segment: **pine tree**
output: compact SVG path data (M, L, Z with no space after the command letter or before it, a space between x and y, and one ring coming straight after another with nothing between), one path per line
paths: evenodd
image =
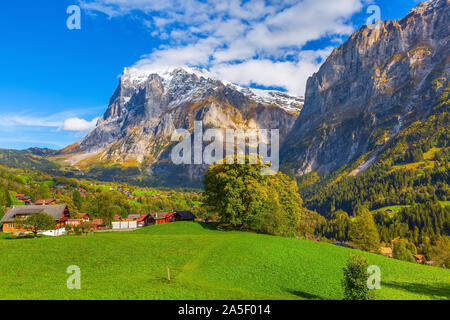
M358 215L350 225L349 232L349 236L351 241L361 249L366 251L375 252L379 251L380 244L380 240L377 228L372 215L367 208L361 206L358 210Z

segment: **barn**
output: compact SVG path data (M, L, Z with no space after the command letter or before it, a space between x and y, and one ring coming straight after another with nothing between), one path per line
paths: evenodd
M168 223L172 221L174 216L175 212L171 211L169 212L159 212L150 214L149 223L150 224L159 224Z
M173 216L175 222L176 221L193 221L197 218L196 217L191 211L176 211Z

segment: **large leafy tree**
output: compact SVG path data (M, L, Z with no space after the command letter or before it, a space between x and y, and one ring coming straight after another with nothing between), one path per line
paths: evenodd
M125 197L119 193L114 191L103 191L96 197L97 207L97 216L102 219L105 224L110 226L114 218L115 214L118 214L122 216L127 216L125 212L122 212L125 205L126 201Z
M74 204L79 211L82 207L82 202L83 200L81 195L79 191L78 190L74 190L72 193L72 199Z
M16 218L14 222L16 227L20 228L29 229L34 235L36 238L39 231L45 231L54 229L56 225L54 218L44 212L38 212L40 213L33 214L24 219L22 218Z
M396 259L411 262L415 262L415 257L414 259L413 252L408 248L408 244L406 241L402 241L398 240L400 241L394 241L393 244L393 257Z
M450 268L450 237L446 236L444 236L437 241L435 247L433 247L430 253L432 259L434 263L434 265L441 267L448 268Z
M229 224L234 227L248 227L253 221L257 214L266 209L268 197L267 179L261 175L260 171L263 166L260 162L254 165L249 164L247 160L245 164L238 164L237 161L233 164L223 164L213 165L206 171L204 180L205 194L205 204L219 213L221 222L225 224Z
M245 157L245 164L239 164L235 155L234 164L219 164L211 165L204 175L204 201L205 209L218 215L221 223L237 229L248 229L272 234L287 235L294 235L298 230L303 212L307 212L302 208L302 200L297 191L298 189L296 182L280 172L274 175L261 175L261 169L268 167L258 160L256 164L249 164L249 157Z

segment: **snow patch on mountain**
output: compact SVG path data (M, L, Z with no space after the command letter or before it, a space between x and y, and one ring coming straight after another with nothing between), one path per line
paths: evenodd
M242 87L225 80L221 80L207 70L199 68L184 67L171 69L149 70L141 69L133 67L125 68L121 77L121 82L128 84L133 87L138 87L145 84L151 76L158 75L162 80L165 91L175 87L180 88L179 77L176 77L180 72L195 75L199 80L203 80L207 83L212 84L218 82L227 87L230 87L251 99L259 103L278 106L289 112L299 113L304 103L304 97L293 96L284 92L273 90L265 90L253 88ZM192 90L183 96L192 95L198 88ZM189 83L184 83L185 88L190 88L193 86ZM217 90L217 86L212 85L213 89Z

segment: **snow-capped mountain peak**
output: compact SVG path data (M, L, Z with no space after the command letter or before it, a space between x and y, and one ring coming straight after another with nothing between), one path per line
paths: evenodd
M228 81L220 79L209 71L201 68L182 66L184 67L154 69L150 70L148 69L132 67L126 68L121 76L121 83L129 87L141 87L150 79L157 75L161 80L165 92L174 91L183 92L183 96L178 96L178 102L190 98L186 95L193 95L194 91L209 89L216 89L221 85L242 94L248 98L262 104L274 105L282 108L289 112L299 113L304 103L304 97L294 96L284 92L273 90L266 90L239 86ZM193 75L196 77L186 77L186 75ZM185 90L189 88L192 90Z

